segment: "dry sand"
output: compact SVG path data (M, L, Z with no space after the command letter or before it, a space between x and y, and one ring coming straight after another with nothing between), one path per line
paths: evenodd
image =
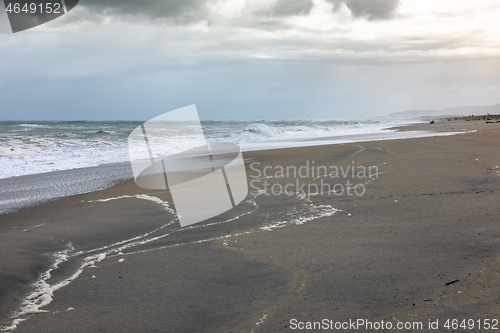
M168 193L142 190L129 181L107 190L68 198L0 216L0 298L0 320L6 325L35 280L53 261L53 253L73 246L69 260L61 264L47 282L54 285L70 276L85 262L83 258L110 250L105 259L85 268L75 280L54 292L52 303L42 308L48 312L25 317L14 332L290 332L290 319L303 322L327 319L340 322L360 318L372 321L421 321L426 325L429 319L472 319L499 318L500 308L500 124L453 120L422 125L418 128L441 131L468 129L476 131L459 135L263 151L246 153L247 173L255 188L267 181L277 189L288 184L320 184L317 175L264 178L256 179L258 168L282 166L325 166L378 166L378 177L356 177L324 178L330 184L364 184L366 191L363 196L327 193L316 195L251 195L235 209L190 228L180 229L172 214L156 203L136 198L127 198L103 202L92 201L125 195L147 194L171 202ZM143 243L123 248L116 243L164 226L161 230L138 239ZM111 248L94 250L112 244Z

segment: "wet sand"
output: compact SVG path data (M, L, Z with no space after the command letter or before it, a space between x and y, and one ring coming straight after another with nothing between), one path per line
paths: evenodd
M428 320L500 318L500 213L499 209L500 124L447 120L441 123L419 125L421 129L444 131L461 129L476 130L461 135L285 149L244 153L251 192L246 200L232 210L192 227L180 228L174 214L151 198L172 202L168 193L140 189L131 180L107 190L71 197L0 216L0 299L0 321L9 327L22 299L34 289L30 285L55 261L54 253L66 251L69 260L61 263L46 282L61 287L53 292L53 301L41 309L48 312L19 316L23 320L13 332L251 332L282 332L291 330L291 320L309 322L327 319L339 322L363 318L372 321L420 321L427 325ZM346 174L335 178L311 173L320 166L343 168L377 166L378 175ZM339 192L310 193L322 180ZM364 195L347 195L347 180L352 186L363 183ZM279 166L293 167L305 173L280 177ZM297 179L305 192L276 195L279 189L297 190ZM129 197L101 202L95 200L125 196ZM269 177L260 174L265 166ZM81 267L81 275L72 276ZM262 191L267 180L268 192Z

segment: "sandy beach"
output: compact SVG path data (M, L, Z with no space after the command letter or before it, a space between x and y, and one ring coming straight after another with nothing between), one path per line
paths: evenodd
M0 323L7 331L30 332L284 332L306 328L316 322L343 323L360 319L374 323L391 323L395 328L378 331L427 332L429 322L439 321L439 332L451 332L444 325L447 320L475 319L475 331L486 319L498 321L500 310L500 123L446 119L431 124L416 125L413 129L439 131L467 131L459 135L244 152L250 194L234 209L198 224L181 229L172 209L172 200L168 192L140 189L132 179L106 190L74 196L0 215ZM370 331L364 326L338 330L333 326L323 331ZM416 325L411 328L395 329L398 322ZM50 278L40 279L56 263Z

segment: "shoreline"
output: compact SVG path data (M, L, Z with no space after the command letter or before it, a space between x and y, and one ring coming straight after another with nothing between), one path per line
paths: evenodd
M3 198L0 204L0 215L17 211L28 207L58 200L65 197L92 192L112 187L112 186L125 180L133 178L129 162L123 162L121 163L113 163L97 166L74 169L54 171L45 173L20 176L2 179L0 179L0 193Z
M14 331L63 331L81 324L80 330L134 331L144 324L151 330L195 331L207 326L208 331L222 330L275 332L288 330L286 319L329 318L407 319L408 312L415 319L445 314L453 310L473 316L499 313L493 297L498 290L498 273L494 265L498 260L498 213L494 209L498 196L498 151L500 129L476 125L475 132L452 137L431 137L259 151L244 153L246 159L266 165L302 166L305 161L314 160L317 165L351 165L354 159L358 165L378 165L381 174L375 179L357 179L367 187L364 196L312 195L308 197L261 195L251 197L231 211L191 227L180 229L165 206L144 198L150 196L171 203L170 194L138 189L132 179L104 190L64 198L0 216L1 257L4 267L0 317L2 325L8 325L8 318L20 300L30 289L29 285L51 262L50 254L67 249L68 241L75 248L47 282L55 286L84 263L84 258L109 251L104 260L95 262L96 268L87 267L68 285L54 292L53 302L42 308L50 312L33 315ZM475 299L479 282L491 295L482 294L479 304ZM134 302L143 310L135 310L121 301L135 296ZM171 318L167 323L150 304L156 305ZM291 179L274 177L274 184L287 184ZM119 245L124 240L144 235L158 229L154 233ZM300 180L306 184L317 182L312 176ZM21 253L31 260L18 260ZM445 283L460 280L449 287ZM87 318L98 318L89 324ZM99 319L99 312L108 314Z
M36 174L24 175L0 179L0 188L4 189L0 193L8 203L0 203L0 215L15 212L25 208L59 200L60 198L87 193L109 188L120 182L133 179L130 162L126 161L73 169L67 169ZM361 134L354 134L331 137L323 137L307 139L296 142L276 142L252 143L253 147L248 150L248 143L241 152L247 154L260 151L302 148L374 141L395 140L438 135L453 135L460 134L460 131L446 130L442 132L423 127L424 124L411 124L402 126L385 128L391 132L383 133ZM33 183L37 183L37 193L44 193L34 197L27 194ZM401 134L409 131L416 132L409 136Z

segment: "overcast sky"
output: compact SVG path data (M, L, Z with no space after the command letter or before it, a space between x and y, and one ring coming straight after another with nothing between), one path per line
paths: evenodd
M0 17L0 120L145 120L182 106L196 104L202 120L256 119L342 119L365 118L408 109L436 109L467 105L490 105L500 103L500 2L495 0L162 0L80 0L79 4L64 16L36 28L13 34L3 8Z

